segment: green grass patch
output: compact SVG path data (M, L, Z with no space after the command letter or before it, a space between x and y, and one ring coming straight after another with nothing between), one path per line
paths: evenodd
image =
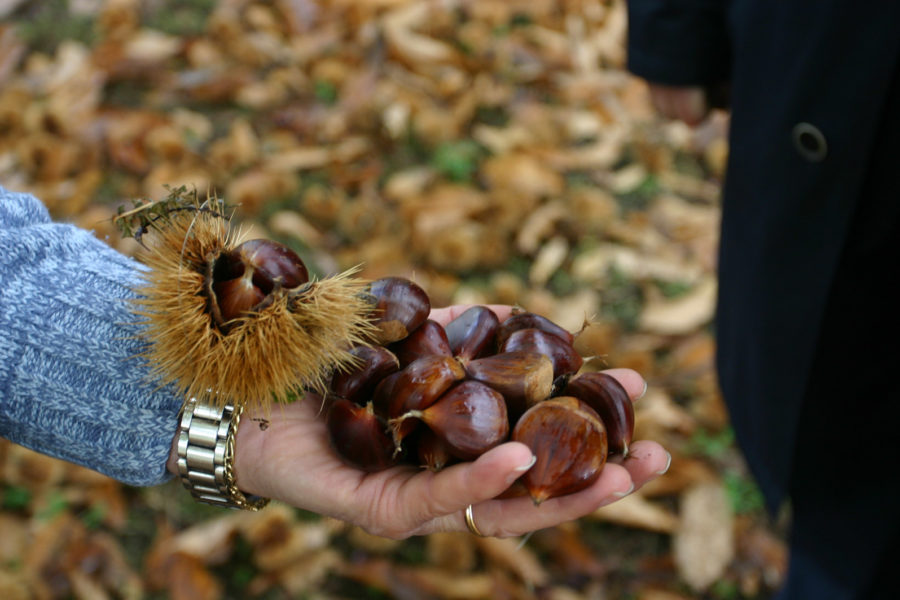
M613 266L608 270L606 283L601 292L601 313L618 322L628 331L634 331L638 325L644 301L642 291L638 285L617 268Z
M725 428L720 431L710 431L706 429L700 428L693 433L687 444L687 452L694 455L702 456L713 459L717 459L721 458L735 446L735 440L732 428Z
M23 511L27 509L32 499L32 494L27 488L13 485L4 486L2 497L2 506L4 510Z
M89 46L96 40L96 31L93 16L70 13L68 0L45 0L47 1L25 3L11 16L19 36L31 49L51 54L55 52L61 41L72 40Z
M470 182L479 166L480 161L485 157L485 150L473 140L460 140L441 144L436 148L431 157L430 162L432 166L450 180L458 182Z

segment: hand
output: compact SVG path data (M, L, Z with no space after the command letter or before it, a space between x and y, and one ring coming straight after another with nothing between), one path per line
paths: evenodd
M273 410L264 432L247 412L237 432L235 474L239 488L244 492L274 499L307 510L353 523L374 534L397 539L439 531L466 531L464 511L471 503L476 524L483 534L501 537L519 535L581 517L621 497L666 470L669 458L665 450L654 442L634 441L629 458L618 464L608 463L598 481L585 491L546 501L538 508L526 497L501 500L492 499L502 492L532 464L532 452L522 443L507 442L489 451L474 461L456 464L437 473L403 466L368 474L345 464L331 447L318 402L313 394L305 399ZM643 379L632 370L615 369L607 371L623 384L633 399L644 391ZM434 310L430 316L444 325L464 310L466 305ZM502 320L509 316L510 306L491 306Z
M654 107L660 114L668 118L678 119L690 126L695 126L700 124L710 111L710 107L708 103L706 90L699 86L672 86L650 83L649 88L650 97Z

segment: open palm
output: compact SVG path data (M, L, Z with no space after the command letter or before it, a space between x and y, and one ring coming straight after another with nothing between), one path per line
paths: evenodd
M300 401L273 411L264 427L248 413L241 422L236 442L237 452L235 470L238 486L245 492L279 500L293 506L354 523L374 534L397 539L444 530L466 530L463 512L470 504L479 529L488 536L514 536L580 517L623 496L667 469L668 454L656 442L640 441L633 443L630 456L619 464L609 463L593 486L574 494L549 500L536 507L528 497L494 500L531 466L533 458L528 446L510 441L488 451L474 461L456 464L437 473L403 465L374 473L363 472L346 464L330 446L318 396L310 395ZM632 370L614 369L606 372L618 378L634 400L645 388L642 378ZM468 307L456 306L432 311L432 318L444 324ZM509 307L492 307L502 319L509 315Z

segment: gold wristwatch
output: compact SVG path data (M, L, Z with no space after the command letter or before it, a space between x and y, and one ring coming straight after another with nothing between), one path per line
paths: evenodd
M183 408L179 436L177 441L178 471L183 484L196 500L217 506L256 511L263 507L270 501L266 498L253 496L247 497L236 486L233 470L235 451L235 437L243 408L227 404L219 406L202 402L192 397Z

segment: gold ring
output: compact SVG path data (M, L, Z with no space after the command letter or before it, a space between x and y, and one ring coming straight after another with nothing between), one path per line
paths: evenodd
M478 528L474 520L473 511L473 507L470 503L465 511L465 519L468 530L473 534L480 537L486 537Z

